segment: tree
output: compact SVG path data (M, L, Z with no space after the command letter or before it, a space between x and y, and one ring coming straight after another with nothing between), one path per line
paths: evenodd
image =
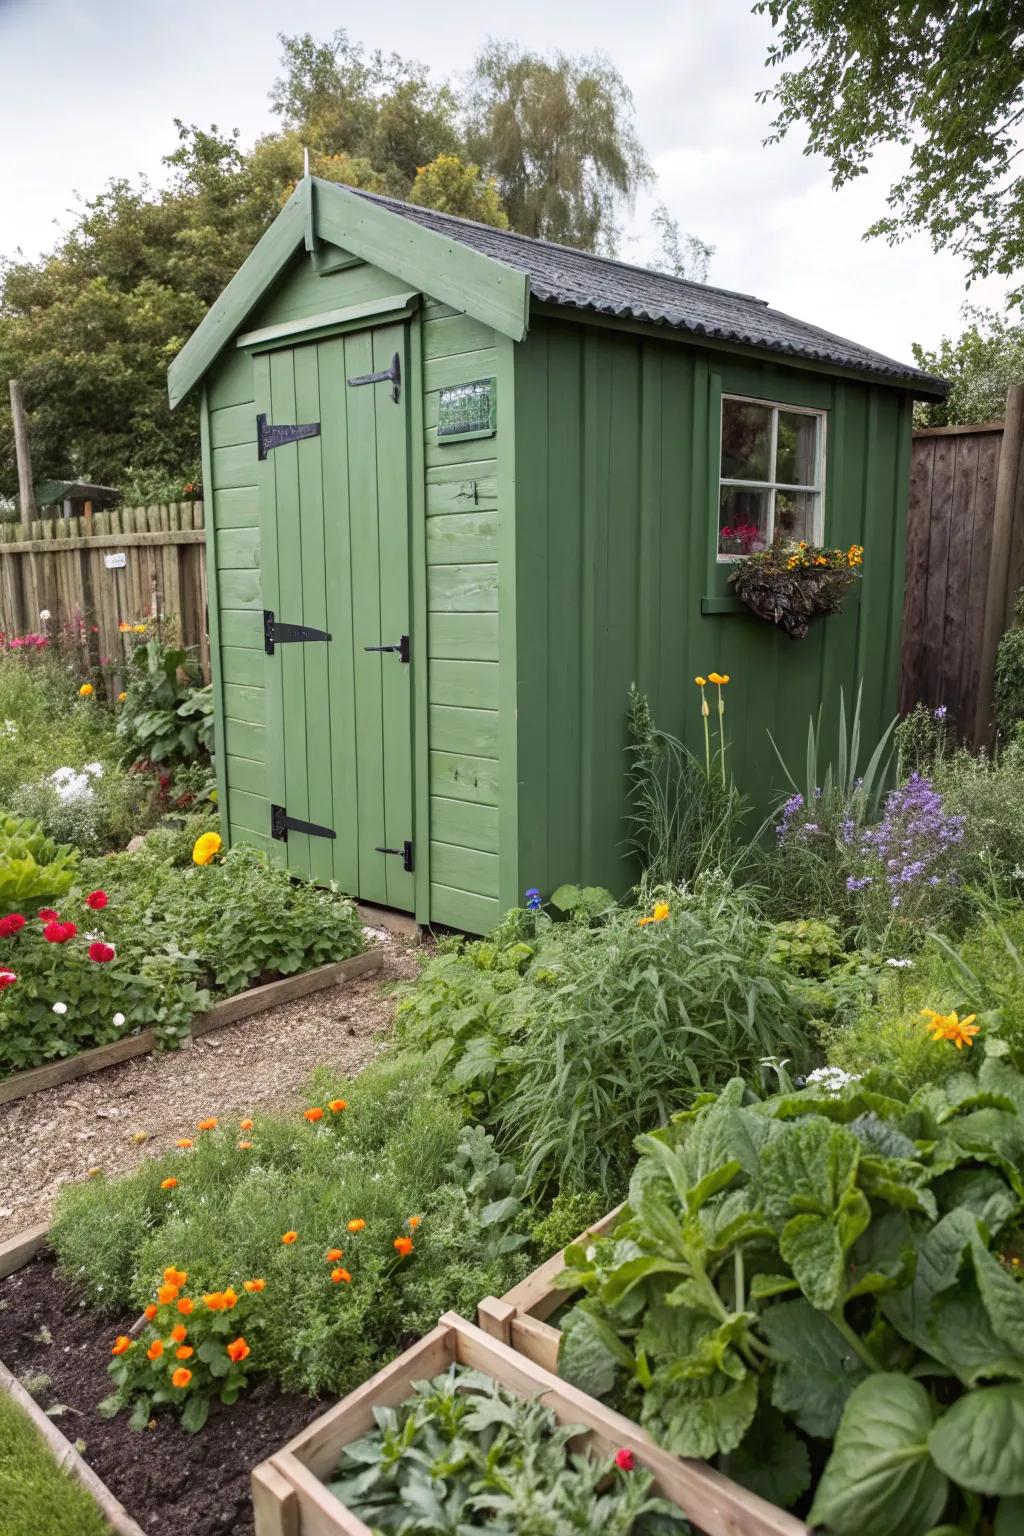
M616 215L622 201L629 203L652 173L632 123L632 96L615 66L599 56L585 58L556 53L551 59L521 50L516 44L493 42L479 55L471 74L466 115L466 148L469 158L494 179L513 230L589 250L615 251Z
M917 404L916 413L917 425L930 426L982 422L1001 419L1004 413L1008 388L1011 383L1024 382L1024 322L1012 322L990 310L965 305L963 313L967 326L958 338L943 337L935 351L929 351L916 343L913 348L915 360L920 367L951 381L952 388L947 400L936 404Z
M1024 99L1024 0L892 0L884 6L873 0L757 0L754 11L767 13L780 38L769 48L767 63L783 70L774 87L759 94L779 107L768 142L777 141L800 122L809 130L807 153L822 153L830 163L834 187L865 173L875 148L891 142L909 147L909 170L893 184L888 195L889 212L866 232L897 242L920 228L927 231L935 249L948 248L966 260L971 277L1018 274L1024 257L1024 179L1020 165ZM1011 294L1015 304L1024 301L1024 284Z
M470 219L504 229L508 228L509 220L502 207L494 179L483 175L477 165L465 162L453 155L440 155L428 165L419 168L408 199L412 203Z
M715 248L691 234L681 235L678 221L669 211L665 203L658 203L650 217L659 237L658 255L652 263L653 269L693 282L706 283Z

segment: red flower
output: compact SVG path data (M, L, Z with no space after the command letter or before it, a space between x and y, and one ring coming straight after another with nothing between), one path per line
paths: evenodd
M59 913L53 909L49 908L43 908L38 911L37 915L40 921L44 922L60 922Z
M77 926L72 923L63 923L59 921L48 921L43 928L43 937L47 942L62 944L67 942L77 934Z
M2 991L16 982L17 977L15 972L5 969L0 969L0 991Z
M62 942L66 942L73 938L77 935L78 931L76 924L72 922L68 921L61 924L64 936Z
M112 961L115 957L115 951L114 947L102 941L97 941L90 944L88 952L90 959L97 963L106 963Z
M634 1470L634 1457L632 1452L627 1448L622 1448L617 1451L614 1459L617 1467L623 1471L628 1472Z
M0 937L7 938L18 932L25 927L25 919L21 914L13 913L0 919Z
M105 892L100 888L89 893L85 898L85 902L86 906L93 910L101 910L108 905L108 898Z

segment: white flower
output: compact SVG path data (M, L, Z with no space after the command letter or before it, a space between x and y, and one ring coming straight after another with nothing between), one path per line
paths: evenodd
M806 1082L808 1086L819 1087L832 1096L838 1096L844 1087L851 1083L860 1080L860 1074L850 1074L835 1066L824 1066L813 1071L807 1075Z
M886 964L890 967L896 969L901 969L912 968L913 964L912 960L903 956L902 958L891 958L887 959Z
M125 1015L120 1012L116 1012L113 1017L112 1021L115 1027L121 1028L126 1023Z
M54 770L50 777L50 782L55 785L59 785L75 776L75 770L68 766L64 766Z
M68 1006L66 1003L58 1001L52 1005L52 1011L59 1016L65 1015L68 1011Z
M45 623L51 619L51 612L45 608L39 611L39 618L41 622Z
M103 764L98 761L85 765L84 772L94 777L99 778L103 776L104 771Z
M2 727L0 727L0 734L9 739L14 739L17 735L18 728L15 721L6 718L2 723Z

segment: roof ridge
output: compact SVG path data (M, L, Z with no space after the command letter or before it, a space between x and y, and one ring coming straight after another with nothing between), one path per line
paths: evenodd
M538 236L529 236L510 228L504 229L444 211L431 208L356 187L346 188L366 199L399 209L408 209L415 215L424 214L495 234L531 246L541 246L551 250L563 251L572 256L656 278L703 292L713 292L769 308L771 302L749 293L678 276L658 269L624 261L619 258L570 246Z

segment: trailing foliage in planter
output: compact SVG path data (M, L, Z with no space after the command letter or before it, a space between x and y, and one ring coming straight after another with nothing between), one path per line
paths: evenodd
M739 597L758 616L782 628L794 639L804 638L811 622L817 617L840 611L843 599L859 576L863 555L863 547L853 544L846 551L801 542L775 544L764 550L743 556L734 562L729 578Z
M684 1536L692 1529L673 1506L651 1494L651 1474L634 1466L628 1450L607 1459L570 1450L570 1444L581 1428L559 1424L550 1408L512 1392L481 1373L454 1365L447 1373L415 1385L414 1394L398 1408L375 1408L376 1428L344 1449L341 1465L327 1485L342 1503L375 1531L411 1536L432 1536L440 1530L467 1532L478 1528L494 1536L573 1536L593 1536Z
M958 1074L909 1094L879 1072L754 1102L740 1079L656 1135L641 1137L627 1210L614 1235L570 1248L560 1285L585 1293L567 1319L559 1368L568 1378L624 1407L670 1449L683 1456L717 1457L726 1473L782 1505L798 1507L838 1536L921 1536L934 1528L972 1530L1009 1519L1024 1488L1024 1287L1020 1272L1024 1150L1024 1079L997 1054L985 1060L977 1078ZM952 1051L965 1027L937 1017L935 1050Z

